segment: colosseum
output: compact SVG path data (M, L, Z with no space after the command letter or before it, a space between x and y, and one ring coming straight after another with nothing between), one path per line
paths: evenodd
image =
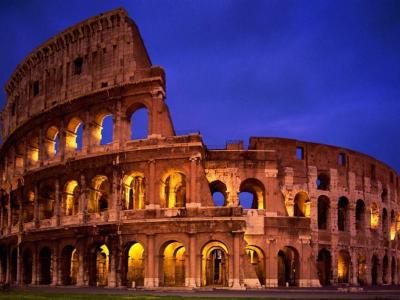
M208 149L199 133L177 135L166 102L166 81L163 69L152 65L138 29L124 9L116 9L89 19L67 29L38 47L19 64L5 86L7 101L1 115L3 143L0 152L0 282L16 285L60 285L155 288L172 287L191 289L206 287L234 289L264 288L295 286L304 287L400 284L400 195L399 176L394 169L369 156L345 148L281 138L251 137L247 148L242 141L229 142L220 149ZM147 135L136 139L134 117L139 110L147 113ZM111 135L105 135L106 120L111 127Z

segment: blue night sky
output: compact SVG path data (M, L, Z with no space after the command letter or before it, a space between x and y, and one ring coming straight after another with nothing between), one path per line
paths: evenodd
M149 0L135 1L22 1L0 0L0 31L2 39L0 62L1 67L0 82L2 87L18 63L36 47L64 29L96 14L118 7L125 7L138 25L153 63L164 67L167 75L167 101L177 131L199 130L210 147L224 145L226 140L242 139L247 143L249 136L276 136L337 145L369 154L400 170L400 1L204 1L153 1ZM0 100L3 107L5 96L2 92Z

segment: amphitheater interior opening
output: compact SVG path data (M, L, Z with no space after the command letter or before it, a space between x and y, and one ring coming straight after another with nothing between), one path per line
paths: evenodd
M127 210L138 209L144 209L145 205L145 179L143 173L133 173L124 177L123 181L124 185L123 209Z
M321 230L326 230L328 229L329 219L329 210L330 208L329 201L330 203L329 198L323 195L322 195L318 197L318 229Z
M185 248L182 243L176 241L172 241L166 243L161 249L161 257L162 257L160 266L161 268L161 276L160 281L163 286L185 286L185 278L186 252Z
M226 247L222 242L216 241L212 241L203 247L202 254L202 278L203 286L221 286L223 287L228 285L228 251Z
M297 217L310 217L310 209L311 209L310 205L311 203L307 193L305 192L299 192L295 195L294 202L294 216Z
M186 176L182 173L178 171L174 171L176 172L171 172L167 174L164 178L165 178L162 182L162 187L161 191L162 197L161 197L164 203L164 207L170 208L179 207L186 207Z
M212 195L214 204L216 206L226 206L227 204L227 188L225 184L219 180L217 180L212 182L211 182L209 186L210 187L210 191Z
M249 178L241 182L240 188L239 199L239 204L245 209L264 209L264 198L265 192L264 185L258 180L254 178Z
M143 107L141 107L132 113L130 120L131 136L131 140L144 139L146 139L148 135L148 112L147 108Z

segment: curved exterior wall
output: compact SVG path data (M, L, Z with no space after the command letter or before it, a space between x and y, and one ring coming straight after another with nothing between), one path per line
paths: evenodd
M219 286L239 289L293 285L310 286L349 284L362 285L392 283L398 284L400 276L400 212L399 177L392 168L366 155L337 147L278 138L251 138L249 148L244 150L242 142L228 144L225 149L208 150L199 134L176 136L165 100L165 77L162 68L152 66L137 28L121 8L92 18L68 29L50 40L30 54L17 68L6 86L8 101L2 113L1 181L0 226L0 280L14 284L30 284L120 286L186 286L190 287ZM148 113L148 138L131 140L131 114L144 107ZM105 115L113 115L113 140L104 146L100 140ZM77 137L82 133L82 147L77 147ZM76 131L80 124L83 133Z

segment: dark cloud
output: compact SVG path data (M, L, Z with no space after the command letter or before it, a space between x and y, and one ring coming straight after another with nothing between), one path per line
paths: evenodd
M0 1L0 33L4 42L1 49L1 67L0 80L3 85L15 67L28 53L47 39L71 25L106 10L122 6L126 8L141 30L147 48L154 64L164 66L167 73L168 101L176 129L199 129L209 145L223 145L227 139L246 139L250 136L282 136L338 145L370 154L400 170L400 116L400 1L395 1L210 1L144 1Z

